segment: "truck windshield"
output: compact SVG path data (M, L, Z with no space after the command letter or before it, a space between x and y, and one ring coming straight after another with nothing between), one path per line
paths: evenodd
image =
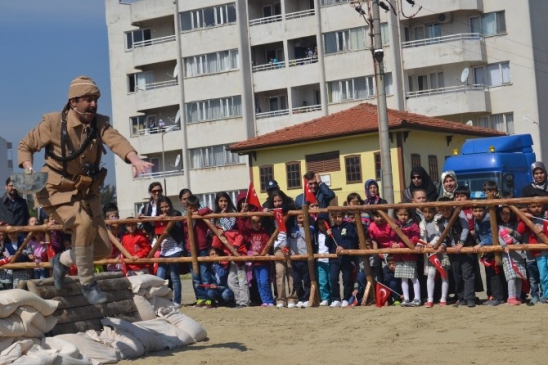
M501 173L479 173L477 174L461 174L457 175L458 184L459 186L463 185L468 187L471 192L471 199L479 199L486 198L483 189L483 184L488 180L495 181L500 190L501 184Z

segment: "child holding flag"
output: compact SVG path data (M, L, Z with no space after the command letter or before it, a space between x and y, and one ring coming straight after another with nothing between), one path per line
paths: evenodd
M508 285L508 298L507 303L510 305L517 305L521 304L522 280L526 281L526 273L523 252L519 251L510 251L508 248L509 245L520 244L522 237L517 231L517 218L513 211L507 206L502 206L498 208L497 216L499 240L501 246L505 252L502 256L504 274Z
M441 279L442 283L440 305L447 305L447 298L449 287L448 277L447 273L450 267L449 256L445 253L446 245L442 241L438 246L437 252L429 256L425 270L427 277L427 301L424 308L432 308L434 301L435 280L437 271L440 271ZM422 207L422 219L419 225L420 233L420 237L422 241L427 247L431 248L437 245L438 240L440 237L440 230L435 218L436 210L432 207ZM436 268L436 262L440 267Z

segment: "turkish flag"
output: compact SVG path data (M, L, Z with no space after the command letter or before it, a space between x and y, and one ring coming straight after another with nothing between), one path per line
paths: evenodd
M315 195L311 190L308 184L308 179L304 178L304 200L303 204L307 203L317 203L317 200Z
M259 209L262 207L252 181L250 181L246 197L246 202L250 205L252 205Z
M380 307L384 306L390 296L390 293L388 289L379 283L377 281L376 288L376 307Z
M123 275L126 276L127 276L127 265L126 265L124 256L121 254L120 253L120 258L122 270Z
M285 221L284 216L282 212L282 208L277 208L273 210L274 216L278 224L278 228L280 232L287 232L287 229L285 225Z
M430 262L434 265L440 274L444 279L447 279L448 276L447 273L441 264L437 254L433 254L428 258Z
M48 261L47 259L48 263L56 254L56 253L53 248L50 242L46 243L46 250Z
M548 220L543 220L543 233L546 235L548 235Z

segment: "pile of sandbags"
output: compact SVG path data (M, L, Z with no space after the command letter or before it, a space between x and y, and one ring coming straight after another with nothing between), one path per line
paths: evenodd
M168 286L168 281L153 275L146 274L142 275L131 276L127 278L131 284L131 289L133 293L133 301L142 320L148 320L156 318L159 310L163 308L173 307L172 299L173 295L172 291Z

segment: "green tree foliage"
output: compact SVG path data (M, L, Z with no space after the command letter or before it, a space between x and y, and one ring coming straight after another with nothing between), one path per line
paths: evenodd
M116 187L109 184L105 184L107 185L103 185L100 189L100 196L101 206L103 207L107 204L112 203L116 204L117 203L116 192Z

